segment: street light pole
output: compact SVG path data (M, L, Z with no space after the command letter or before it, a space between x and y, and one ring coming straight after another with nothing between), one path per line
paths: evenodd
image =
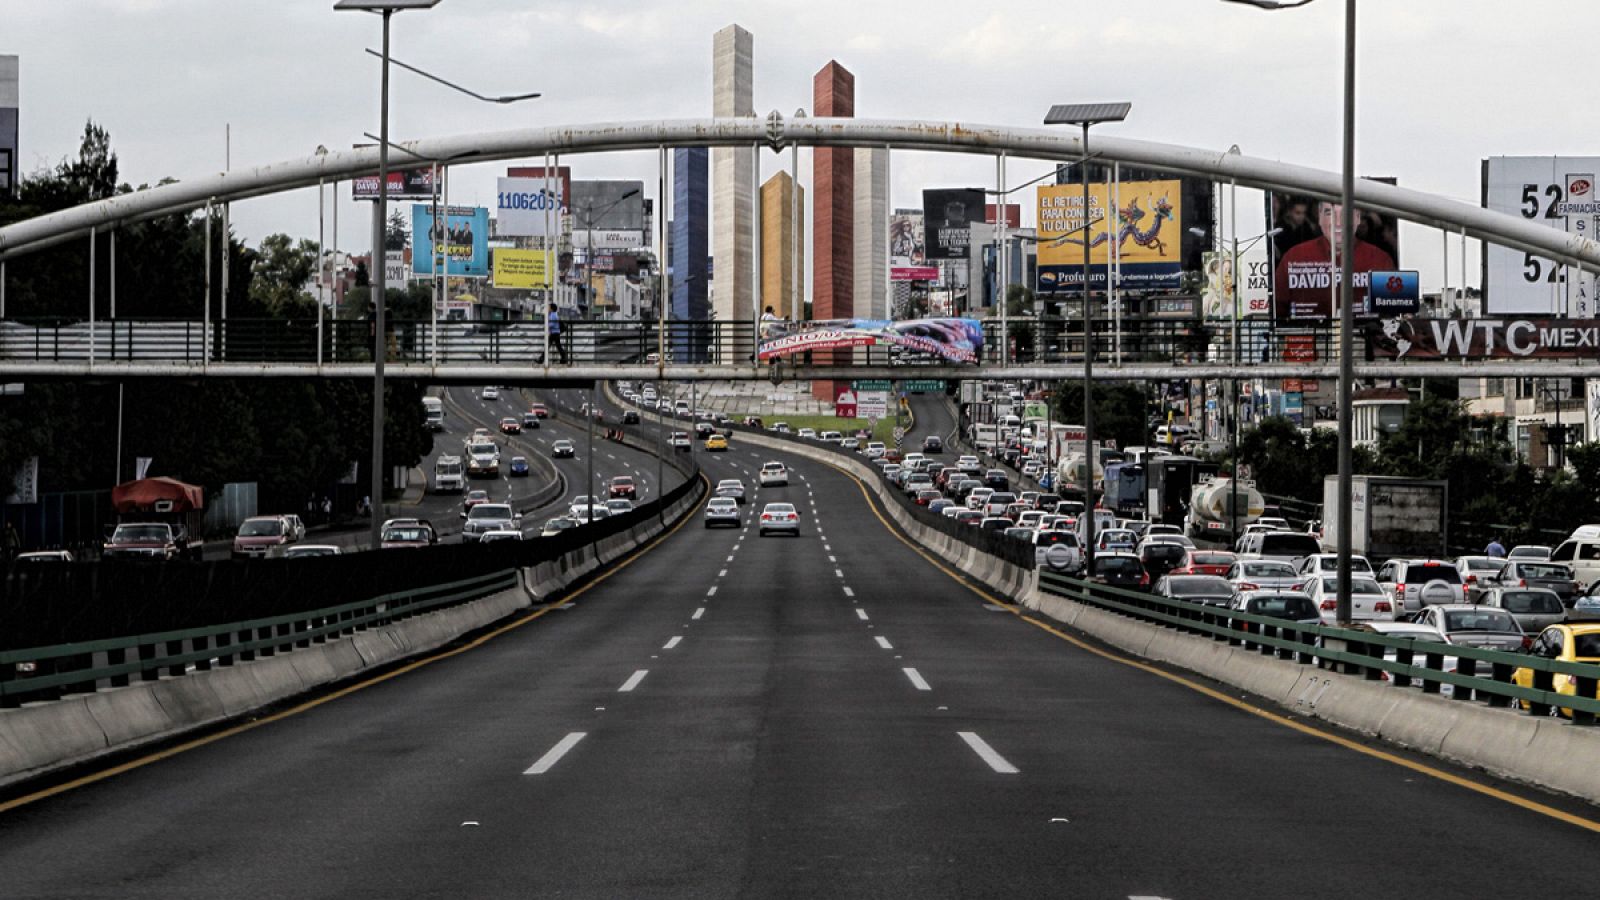
M386 276L386 242L388 147L389 70L388 62L392 9L383 9L381 13L383 22L380 106L379 193L373 219L372 276L374 302L374 367L371 435L372 449L370 483L370 521L369 534L372 550L381 546L381 534L384 474L384 435L385 413L384 390L386 346L385 338Z
M1354 321L1352 285L1354 226L1348 218L1353 212L1355 101L1355 50L1356 0L1346 0L1345 35L1342 184L1341 196L1342 214L1345 218L1341 232L1341 281L1338 464L1337 571L1336 620L1342 626L1350 623L1352 611L1351 592L1353 457L1353 335Z

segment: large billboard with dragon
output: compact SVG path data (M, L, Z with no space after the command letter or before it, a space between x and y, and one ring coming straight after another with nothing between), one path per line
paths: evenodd
M1179 287L1183 255L1183 191L1180 179L1089 183L1090 289L1104 290L1107 283L1106 267L1115 246L1120 270L1119 287L1138 289L1163 289ZM1038 289L1042 294L1082 287L1083 279L1083 186L1068 184L1038 187Z

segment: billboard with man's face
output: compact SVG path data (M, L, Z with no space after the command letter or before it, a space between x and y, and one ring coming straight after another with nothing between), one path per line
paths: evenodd
M981 188L924 190L925 256L929 259L966 259L969 255L969 248L972 237L970 227L973 222L983 222L985 214L985 194Z
M1338 314L1335 298L1341 265L1336 255L1343 228L1348 224L1355 228L1352 287L1355 308L1359 313L1365 306L1369 271L1397 269L1398 220L1392 215L1361 209L1352 220L1337 203L1296 195L1270 194L1270 222L1279 232L1272 236L1274 275L1274 316L1279 320L1332 318ZM1393 184L1394 179L1373 179Z
M435 275L435 259L447 258L446 275L465 277L488 277L489 271L488 234L490 228L487 208L450 207L442 225L434 220L431 205L416 203L413 207L412 260L414 273L418 275Z

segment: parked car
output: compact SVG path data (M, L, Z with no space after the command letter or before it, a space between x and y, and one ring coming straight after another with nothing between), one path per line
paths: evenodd
M1393 600L1372 577L1351 574L1351 621L1393 620L1396 616ZM1294 588L1306 593L1316 605L1324 621L1329 624L1337 622L1337 574L1320 573L1301 577L1306 579Z
M1521 559L1509 559L1497 580L1498 586L1514 588L1543 588L1555 592L1565 604L1570 604L1575 596L1581 592L1569 569L1561 563L1532 561Z
M1224 577L1234 585L1236 591L1243 592L1262 590L1291 590L1303 580L1288 563L1277 560L1240 559L1231 566Z
M1428 607L1412 618L1412 622L1435 631L1440 642L1503 651L1520 651L1526 647L1528 640L1512 615L1505 610L1478 605L1458 604L1444 604Z
M1223 578L1213 575L1188 575L1169 574L1159 577L1152 590L1157 596L1220 607L1228 607L1234 596L1232 585Z
M1383 563L1375 578L1394 603L1397 614L1415 613L1426 606L1433 605L1466 602L1467 594L1459 572L1451 563L1430 559L1396 559Z
M1600 623L1570 624L1549 625L1530 643L1529 654L1546 660L1600 664ZM1572 676L1556 674L1551 677L1554 690L1559 694L1576 696L1576 679ZM1528 668L1519 668L1513 671L1512 680L1515 685L1530 688L1534 687L1534 671ZM1562 708L1558 710L1562 716L1571 716L1571 708ZM1519 705L1527 709L1528 701L1518 700Z
M1495 587L1488 590L1481 596L1480 605L1502 609L1509 613L1526 634L1536 634L1551 625L1560 623L1566 619L1566 601L1553 591L1541 588Z
M1149 586L1150 578L1139 558L1132 552L1115 552L1095 553L1087 579L1094 583L1117 587L1139 589Z
M1506 557L1509 560L1546 561L1551 558L1552 547L1543 545L1518 545L1510 550Z
M1464 556L1456 559L1454 563L1465 587L1465 597L1468 602L1474 603L1481 602L1481 598L1484 593L1497 585L1499 576L1507 563L1507 559L1485 556Z

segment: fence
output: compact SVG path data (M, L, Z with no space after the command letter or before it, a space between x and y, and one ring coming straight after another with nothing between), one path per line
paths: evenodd
M1533 716L1549 716L1555 708L1570 709L1574 724L1593 725L1600 710L1600 665L1558 661L1529 655L1388 636L1376 632L1291 621L1121 589L1043 571L1039 572L1039 590L1145 621L1289 660L1332 668L1373 681L1387 679L1400 688L1418 684L1425 693L1439 694L1443 685L1452 686L1451 699L1502 708L1522 703ZM1531 687L1514 684L1511 677L1518 668L1531 671ZM1561 694L1556 690L1556 678L1570 679L1578 696ZM1453 671L1443 668L1446 657L1457 660Z

